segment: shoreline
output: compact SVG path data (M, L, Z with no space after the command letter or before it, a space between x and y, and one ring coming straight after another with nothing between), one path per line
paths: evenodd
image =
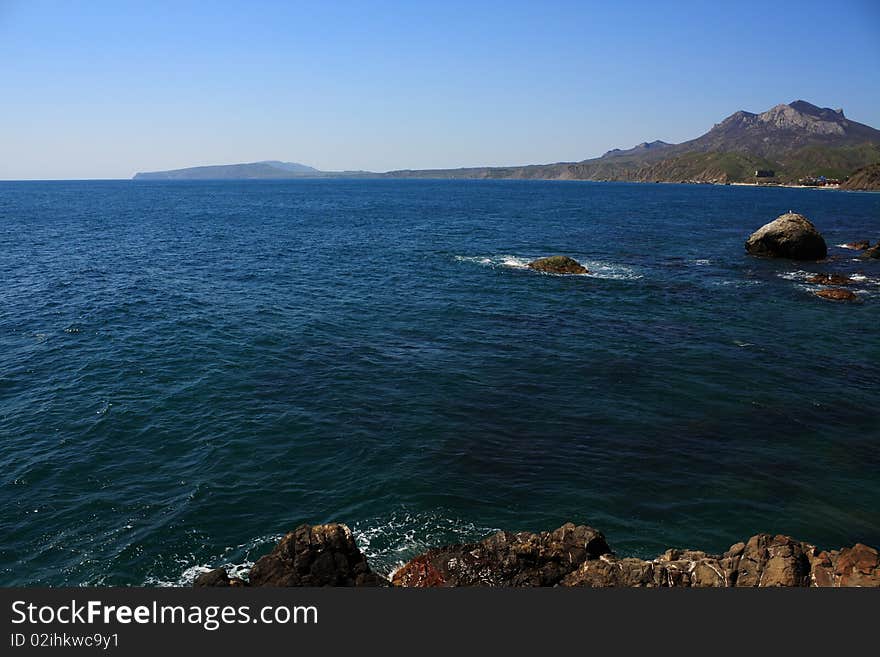
M822 550L809 543L783 535L757 534L733 545L723 554L710 554L700 550L671 548L652 560L616 556L601 532L587 525L566 524L552 531L511 533L501 530L479 541L430 548L386 575L372 571L348 526L337 522L320 525L301 525L284 536L270 553L255 561L246 579L230 575L224 566L197 575L193 587L303 587L308 586L426 588L477 587L698 588L738 588L797 587L822 588L864 587L880 588L880 554L877 549L861 543L835 550Z

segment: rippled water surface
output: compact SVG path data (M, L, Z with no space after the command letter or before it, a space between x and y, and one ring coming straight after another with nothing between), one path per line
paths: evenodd
M386 570L425 546L480 537L492 529L548 529L570 520L600 527L619 553L648 556L674 545L719 550L759 530L789 533L826 547L880 540L880 261L856 261L854 252L831 246L832 262L808 264L750 259L742 247L749 232L790 208L812 218L831 245L880 236L880 195L809 190L513 181L320 181L196 183L129 182L0 183L0 584L128 584L185 582L199 565L248 564L297 523L339 520L351 525L377 569ZM861 303L841 304L816 299L806 278L817 271L851 274ZM543 276L524 267L531 257L570 254L594 272L584 276Z

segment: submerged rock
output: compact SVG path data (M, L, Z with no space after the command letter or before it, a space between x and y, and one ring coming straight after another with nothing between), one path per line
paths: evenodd
M492 586L553 586L585 562L611 552L601 533L590 527L569 523L552 532L530 533L499 532L478 543L455 545L430 550L407 563L393 574L392 583L398 586L417 587Z
M311 586L388 586L388 580L371 571L366 559L356 545L350 529L344 524L333 523L322 525L302 525L282 538L271 553L260 558L252 567L249 574L250 586L271 586L288 587Z
M542 272L560 274L587 274L588 270L575 260L566 256L557 255L538 259L528 264L529 268Z
M866 248L860 257L865 258L880 259L880 240L876 245L872 247Z
M790 212L780 216L775 220L763 226L751 235L746 242L745 247L748 253L759 256L788 258L798 260L819 260L827 257L827 246L823 237L812 223L805 216Z
M817 274L806 279L808 283L828 285L850 285L854 283L854 281L848 277L844 275L834 273Z
M224 568L218 568L201 574L196 577L193 583L193 587L219 587L242 586L247 586L247 583L240 579L235 577L230 577Z
M853 242L844 244L843 243L842 248L853 250L864 250L870 248L870 242L867 240L861 240Z
M858 300L858 296L854 293L852 291L839 288L830 288L819 290L814 292L815 295L826 300L839 301L854 301Z

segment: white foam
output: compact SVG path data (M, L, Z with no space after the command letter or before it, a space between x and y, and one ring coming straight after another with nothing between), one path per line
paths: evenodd
M636 280L644 277L631 267L620 264L591 260L575 260L589 270L587 274L555 274L544 272L534 272L542 275L559 276L579 276L618 280ZM506 254L489 256L454 256L455 261L472 263L495 268L500 267L522 270L528 268L529 263L542 256L522 256Z
M637 280L643 278L642 274L638 273L635 269L621 264L589 260L580 263L589 270L588 276L592 276L597 278L617 280Z
M417 513L405 511L399 511L390 515L359 522L352 526L352 531L359 548L367 558L372 569L388 576L414 556L431 548L452 543L458 543L478 540L498 530L491 528L478 526L473 523L456 518L435 513Z
M763 281L752 279L745 279L743 280L724 280L711 282L712 285L726 287L750 287L762 285Z
M184 587L191 586L196 577L201 574L220 567L225 568L230 577L237 577L246 580L248 573L254 562L252 559L246 558L238 563L225 560L226 555L243 551L249 557L254 550L277 543L284 535L272 535L257 538L243 544L224 548L221 555L215 560L210 560L213 565L205 564L192 565L195 560L195 555L188 555L184 557L178 557L176 561L182 569L176 578L169 579L153 576L147 577L144 582L144 586L163 587Z
M795 270L797 271L786 272L778 274L779 277L786 280L797 281L801 281L805 280L809 277L816 275L817 274L813 272L809 272L802 270Z

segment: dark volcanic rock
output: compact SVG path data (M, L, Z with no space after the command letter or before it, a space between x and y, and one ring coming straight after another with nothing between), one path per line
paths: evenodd
M219 587L244 586L248 585L242 580L234 577L230 577L224 568L218 568L201 574L196 577L193 583L193 587Z
M799 214L789 212L762 227L752 234L746 242L745 247L749 254L760 256L788 258L798 260L819 260L825 258L827 254L827 246L823 237L811 222L805 217Z
M569 523L552 532L530 533L499 532L478 543L449 546L431 550L407 563L392 576L394 585L412 587L490 586L553 586L586 561L595 559L611 552L602 534L589 526L576 526Z
M350 529L344 524L333 523L324 525L302 525L282 538L271 553L258 560L250 570L249 581L251 586L273 586L286 587L309 586L388 586L387 580L371 571L365 557L356 546Z
M851 285L855 281L844 275L833 273L829 274L819 274L812 276L807 279L808 283L828 285Z
M560 274L586 274L589 270L570 257L557 255L538 259L528 264L529 268L542 272Z
M824 299L834 301L858 301L858 296L854 293L852 291L838 288L829 288L816 291L813 293L817 296Z

